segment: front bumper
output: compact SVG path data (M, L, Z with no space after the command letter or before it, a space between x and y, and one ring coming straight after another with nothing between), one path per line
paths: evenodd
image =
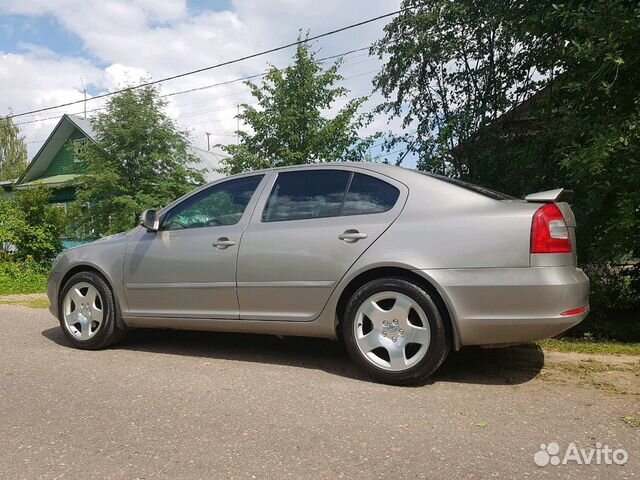
M455 325L458 346L477 345L491 345L525 343L534 340L553 337L580 323L589 313L589 280L582 270L571 266L556 267L494 268L426 270L419 272L436 284L448 305ZM586 310L576 315L564 316L560 314L583 306Z
M49 310L54 317L58 318L58 290L62 274L61 272L52 271L48 279L47 288L47 294L49 302Z

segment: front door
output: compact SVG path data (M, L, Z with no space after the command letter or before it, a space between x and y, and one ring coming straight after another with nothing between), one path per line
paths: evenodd
M280 171L275 179L268 198L261 200L252 220L244 232L239 252L238 269L238 292L241 319L260 320L311 321L320 314L336 284L353 264L397 217L406 199L406 187L386 177L360 172L354 169L321 167L289 171Z
M221 182L196 192L163 214L159 231L150 233L141 228L127 246L124 265L125 289L130 316L238 319L239 311L236 290L236 266L238 249L243 231L248 221L255 200L254 195L264 176L253 175Z

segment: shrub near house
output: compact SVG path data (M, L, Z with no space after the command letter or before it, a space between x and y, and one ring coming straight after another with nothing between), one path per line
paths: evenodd
M0 294L15 293L29 293L43 291L46 285L46 278L50 262L62 248L60 237L65 225L65 215L63 210L56 206L50 204L51 191L42 185L25 190L17 191L13 197L6 196L0 197Z

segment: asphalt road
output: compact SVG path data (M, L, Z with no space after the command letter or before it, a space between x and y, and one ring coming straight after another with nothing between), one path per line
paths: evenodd
M156 331L133 331L121 347L96 353L69 349L55 320L47 311L14 306L0 306L0 475L1 479L180 478L468 478L640 478L640 430L623 422L622 417L640 411L640 396L555 377L542 350L471 350L452 355L431 383L417 388L391 387L372 383L360 375L337 343L323 340L208 333ZM568 465L537 467L533 455L548 442L558 442L564 451L569 441L584 449L599 443L626 450L630 457L625 465Z

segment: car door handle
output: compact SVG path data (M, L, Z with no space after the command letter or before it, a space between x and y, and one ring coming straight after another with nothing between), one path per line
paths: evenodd
M236 241L229 240L229 238L225 237L220 237L212 243L213 246L219 249L225 249L231 246L235 245Z
M362 233L355 229L349 229L344 232L338 235L338 238L346 243L354 243L359 240L367 238L369 236L365 233Z

